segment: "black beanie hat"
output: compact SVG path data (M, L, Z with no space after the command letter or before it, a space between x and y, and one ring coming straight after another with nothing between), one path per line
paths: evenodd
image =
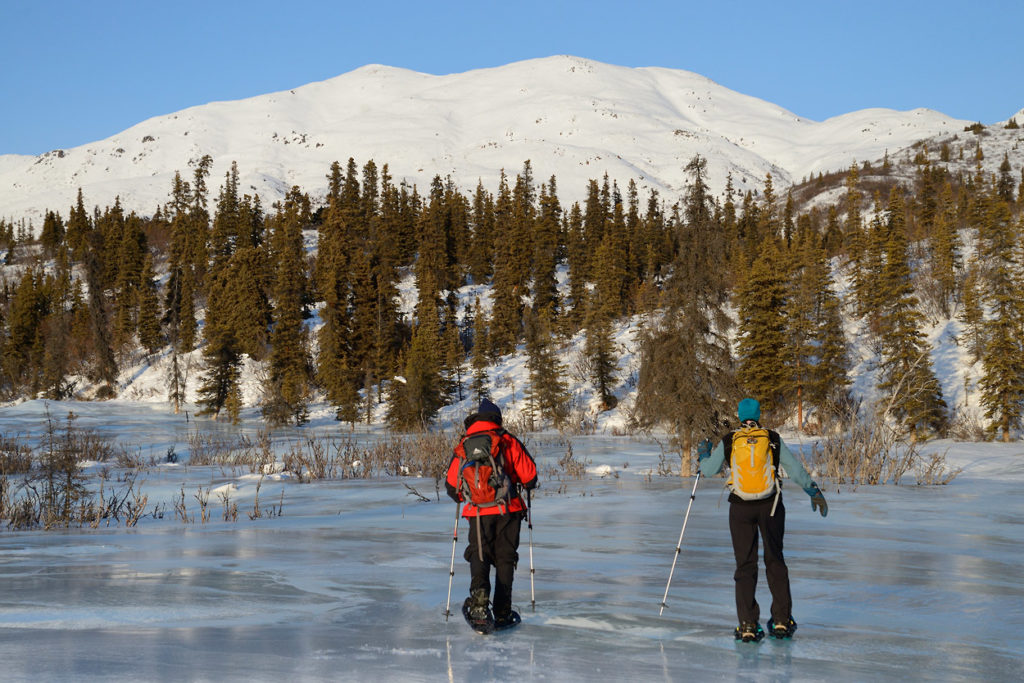
M499 425L502 425L502 417L500 409L492 402L488 398L483 398L480 403L477 412L477 417L482 420L493 422Z

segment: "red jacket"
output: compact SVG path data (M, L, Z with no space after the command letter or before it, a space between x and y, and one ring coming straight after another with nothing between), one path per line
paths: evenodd
M524 445L513 435L501 429L500 424L478 419L467 428L466 434L470 435L491 430L500 430L501 446L504 457L504 468L514 485L520 485L526 489L533 489L537 483L537 475L536 464ZM471 517L521 511L526 508L521 496L514 495L507 508L503 506L487 507L479 509L471 503L464 504L462 517ZM447 470L446 489L449 495L456 501L462 501L462 496L458 489L459 485L459 457L454 454ZM518 486L514 489L518 492Z

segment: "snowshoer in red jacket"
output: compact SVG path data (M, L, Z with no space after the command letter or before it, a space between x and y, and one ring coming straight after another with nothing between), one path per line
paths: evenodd
M468 544L464 554L471 571L470 595L463 606L474 618L487 619L491 616L489 604L491 590L490 567L495 567L493 618L496 629L519 622L519 615L512 610L511 598L514 573L517 564L521 522L525 516L526 505L519 491L533 489L537 484L536 464L524 445L514 436L502 428L502 416L499 408L489 400L482 399L476 412L465 419L466 434L457 446L447 472L446 491L452 499L463 504L462 516L470 521Z

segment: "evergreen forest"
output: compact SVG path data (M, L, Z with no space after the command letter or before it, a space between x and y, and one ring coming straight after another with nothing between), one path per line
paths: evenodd
M688 185L679 198L640 192L636 184L593 178L575 202L563 203L556 177L537 177L530 161L492 187L461 191L454 178L438 176L425 188L395 182L386 164L350 159L325 169L327 194L316 199L298 186L270 207L240 189L236 165L222 178L211 178L209 156L176 174L166 202L146 217L114 205L90 207L80 190L74 206L47 211L42 228L0 220L0 401L115 397L120 371L146 360L165 364L167 400L176 409L193 399L205 414L236 422L245 403L239 383L245 361L261 365L261 413L269 425L303 424L312 401L327 401L343 423L369 422L375 406L385 405L389 427L404 431L426 428L447 403L489 394L488 368L500 357L524 350L531 383L525 389L530 423L567 429L576 419L567 390L564 345L582 334L586 371L604 410L616 406L616 386L634 381L637 397L629 412L636 429L666 428L686 450L702 434L720 433L740 396L755 396L776 422L812 429L859 400L851 391L850 333L874 352L879 390L900 430L915 439L948 435L958 416L941 391L925 329L939 320L954 319L981 375L978 386L988 437L1008 440L1020 429L1024 402L1024 173L1004 159L997 173L952 171L940 161L951 150L922 147L896 173L891 159L814 177L779 193L768 174L758 191L708 187L705 159L696 156L687 163ZM634 327L639 368L631 378L621 377L615 333L627 321ZM185 356L201 354L199 395L186 397ZM461 304L455 292L469 284L484 286L488 297ZM399 288L411 280L417 298L411 311L399 306Z

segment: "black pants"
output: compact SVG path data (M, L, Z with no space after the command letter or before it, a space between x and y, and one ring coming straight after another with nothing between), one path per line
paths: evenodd
M773 517L771 511L775 496L761 501L746 501L732 502L730 506L729 522L737 568L734 575L737 615L740 623L759 622L760 611L755 595L758 571L758 539L760 534L764 542L764 558L767 581L772 597L771 616L776 623L787 623L791 615L792 602L788 571L783 554L783 540L785 524L785 509L780 497Z
M495 567L494 593L492 602L494 615L506 615L511 609L511 598L514 573L517 564L521 522L523 517L521 512L504 514L484 515L479 517L479 537L477 519L468 518L470 528L468 545L463 556L470 563L471 577L470 592L480 589L491 595L490 568Z

